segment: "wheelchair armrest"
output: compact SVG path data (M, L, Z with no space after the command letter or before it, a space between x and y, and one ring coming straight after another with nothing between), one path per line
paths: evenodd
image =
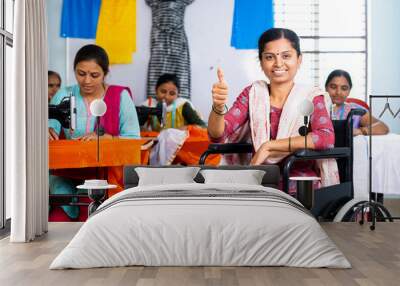
M295 157L291 160L312 160L316 159L335 158L341 158L350 156L352 150L348 147L334 147L336 148L332 148L324 150L318 150L302 149L298 150L292 154L293 155L288 158Z
M222 154L243 153L251 153L253 152L253 148L252 144L248 143L211 143L213 144L209 144L208 149L200 156L199 165L204 165L206 159L208 155L213 154Z
M342 158L351 158L351 148L347 147L336 147L331 149L323 150L318 150L302 149L298 150L288 157L285 161L283 168L282 180L283 184L283 191L288 193L288 184L290 171L292 166L294 162L299 161L321 159L326 159L333 158L331 159Z
M366 114L367 111L363 109L358 108L356 109L352 109L349 113L347 117L347 119L348 119L355 115L360 116L364 116L362 115Z
M249 153L253 152L253 148L252 144L248 143L213 143L208 145L208 151L212 152L213 153L225 154L230 153Z

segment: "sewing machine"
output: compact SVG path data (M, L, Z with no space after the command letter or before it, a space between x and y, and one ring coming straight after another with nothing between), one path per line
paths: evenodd
M71 95L70 96L64 97L58 105L49 104L49 119L55 119L60 122L61 126L65 128L69 128L73 130L76 128L76 110L75 97Z
M64 97L60 103L56 105L49 104L49 119L55 119L59 121L63 128L76 129L76 110L75 97L71 95L67 97ZM136 106L136 109L140 126L144 125L148 119L150 115L155 115L162 124L165 117L166 109L162 103L158 103L156 107Z
M156 107L138 106L136 106L136 109L139 121L139 125L142 126L145 124L149 117L149 116L154 115L158 117L159 122L163 125L166 111L166 108L163 103L158 103Z

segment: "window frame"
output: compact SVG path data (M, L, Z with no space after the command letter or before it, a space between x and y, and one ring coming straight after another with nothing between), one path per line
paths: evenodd
M13 48L13 34L6 30L6 0L0 0L0 11L1 15L0 24L0 64L1 62L0 70L0 237L4 236L8 234L10 230L10 219L7 219L6 214L6 199L5 176L5 125L5 100L6 84L5 80L6 66L6 59L7 57L6 52L7 46ZM15 14L14 6L15 8L15 0L8 0L12 2L13 8L12 10Z
M365 34L352 36L336 34L337 35L321 36L319 34L319 16L320 18L319 7L320 4L318 0L310 0L311 9L310 10L313 16L314 30L314 35L303 35L299 34L300 40L315 40L314 49L302 51L303 54L310 54L315 56L311 63L311 69L319 71L314 74L312 78L313 81L316 86L321 86L323 83L320 78L320 64L319 55L324 54L363 54L364 62L364 69L365 73L363 77L365 86L364 87L364 96L363 100L367 103L369 91L369 81L368 58L369 57L368 50L368 0L362 0L364 9L362 13L364 20L364 28ZM324 50L322 51L318 49L319 41L325 39L360 39L364 41L364 46L362 51L358 50ZM285 28L285 12L281 15L280 13L275 15L275 21L277 18L279 22L282 22ZM274 0L274 10L276 5L284 6L288 4L283 0Z

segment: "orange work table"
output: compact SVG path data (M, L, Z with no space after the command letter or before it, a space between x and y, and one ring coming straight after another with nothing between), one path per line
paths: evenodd
M99 162L97 159L97 141L59 140L49 141L49 169L52 170L52 174L74 178L86 179L93 178L96 172L93 168L102 167L106 168L107 179L109 183L118 185L118 189L109 190L109 195L115 194L123 189L123 165L141 164L146 159L141 159L148 157L148 150L142 147L149 140L139 139L101 139L99 142ZM83 171L82 168L92 168L90 171Z

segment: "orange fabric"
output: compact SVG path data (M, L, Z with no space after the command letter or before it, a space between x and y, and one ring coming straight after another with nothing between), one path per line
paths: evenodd
M208 138L207 129L196 127L198 126L190 125L187 128L189 132L189 136L176 156L172 164L197 165L198 165L199 159L202 153L206 151L210 142ZM206 164L209 165L218 165L222 155L214 154L207 157ZM150 131L141 132L141 137L155 137L159 134L156 132Z
M141 165L148 165L149 161L150 150L141 150Z
M159 132L153 131L141 131L142 132L140 134L143 139L145 137L154 138L158 136Z
M141 133L140 134L142 139L150 141L156 139L159 133L158 132L148 131L141 131ZM151 146L145 149L142 148L141 153L141 164L144 165L148 165L149 163L149 158L150 154Z
M99 143L99 161L97 161L97 141L60 140L49 141L49 169L81 168L90 167L98 167L121 166L129 164L140 164L140 147L148 140L120 139L102 139Z
M109 183L110 184L117 185L117 188L112 189L108 189L108 197L110 197L123 190L123 166L120 166L116 167L108 167L107 170L107 180Z
M106 178L110 184L114 184L118 186L116 189L110 189L108 195L109 197L123 190L123 166L133 164L141 164L145 158L146 154L148 150L141 151L141 146L148 140L120 139L102 139L100 142L100 159L98 163L97 158L97 141L58 140L54 141L49 141L49 168L52 174L75 179L89 179L96 178L96 173L99 172L98 176L101 178ZM98 170L96 167L105 167Z
M181 163L187 165L198 165L199 159L202 153L206 151L210 142L208 136L207 129L196 127L198 126L190 125L188 126L189 136L187 140L186 140L173 162L173 164L177 164ZM208 155L205 165L218 165L220 161L221 157L219 154Z

